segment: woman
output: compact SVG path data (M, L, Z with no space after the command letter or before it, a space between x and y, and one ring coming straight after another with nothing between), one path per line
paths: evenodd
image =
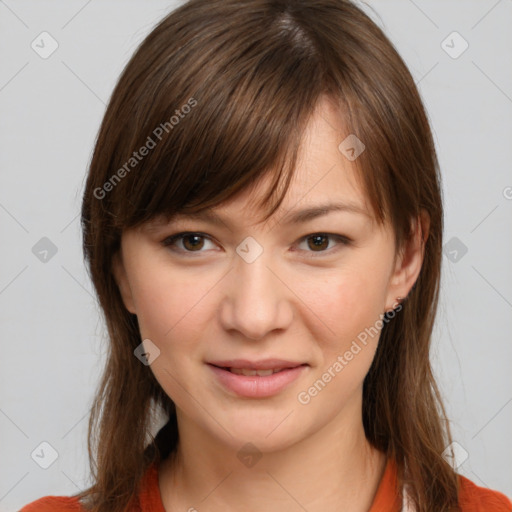
M166 17L146 38L125 69L115 89L98 136L84 194L82 216L85 255L110 334L110 352L89 423L89 448L94 485L72 498L46 497L23 508L24 512L47 510L89 510L95 512L201 510L296 511L511 511L512 503L502 493L481 488L456 473L444 456L451 451L450 431L429 361L429 346L438 303L443 221L438 164L427 116L410 73L386 36L358 7L346 0L191 0ZM166 422L155 437L158 414L164 413Z

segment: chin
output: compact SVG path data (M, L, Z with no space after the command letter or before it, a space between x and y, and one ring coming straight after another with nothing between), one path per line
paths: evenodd
M216 429L217 433L222 436L222 441L236 451L248 443L254 445L257 449L263 453L268 452L273 452L285 449L302 440L307 434L304 424L298 425L293 413L288 416L292 409L288 408L286 413L281 411L279 414L274 413L265 415L259 413L244 415L239 413L236 417L229 421L227 416L224 417L223 425L232 436L222 429Z

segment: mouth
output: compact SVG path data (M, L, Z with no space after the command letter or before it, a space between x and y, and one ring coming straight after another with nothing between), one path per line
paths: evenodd
M262 377L271 375L280 372L288 368L281 368L262 370L255 370L244 368L236 368L222 367L222 369L238 375L253 376L257 375Z
M236 395L248 398L263 398L277 394L298 378L310 366L306 363L295 362L273 359L268 359L261 361L235 360L231 361L217 361L207 363L223 387Z
M237 368L226 366L218 366L214 364L215 367L225 371L233 373L237 375L242 375L251 376L257 375L260 377L266 377L270 375L294 368L297 368L297 366L304 366L306 365L289 366L281 368L270 368L267 370L255 370L251 368Z

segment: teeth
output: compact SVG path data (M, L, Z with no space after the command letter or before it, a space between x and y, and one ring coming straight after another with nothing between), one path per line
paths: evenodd
M260 376L268 376L273 374L274 373L281 371L281 369L277 369L257 370L247 369L233 368L228 369L233 373L240 375L251 376L257 375Z

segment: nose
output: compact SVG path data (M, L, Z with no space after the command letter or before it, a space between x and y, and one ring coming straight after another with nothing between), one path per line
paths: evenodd
M249 263L240 257L235 257L233 270L226 275L225 290L219 310L221 324L227 331L236 330L245 338L253 340L259 340L265 338L271 331L287 329L293 318L293 310L290 298L291 292L279 272L273 269L274 266L264 252L254 261Z

